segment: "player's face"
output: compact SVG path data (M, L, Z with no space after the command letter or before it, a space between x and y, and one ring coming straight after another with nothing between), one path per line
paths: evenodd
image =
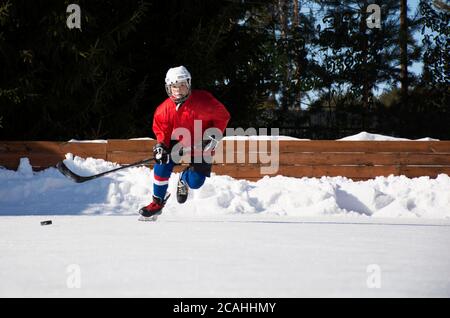
M170 85L171 94L175 99L181 98L187 95L189 91L187 84L188 83L176 83L178 84L174 84Z

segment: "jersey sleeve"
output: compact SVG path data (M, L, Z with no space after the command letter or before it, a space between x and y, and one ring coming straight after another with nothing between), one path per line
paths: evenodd
M226 128L231 116L230 115L225 106L214 97L210 94L209 93L210 101L210 110L212 126L221 130L222 134L224 134Z
M155 133L158 143L163 143L166 147L170 147L170 143L172 128L169 122L168 114L163 104L161 104L155 112L153 120L153 132Z

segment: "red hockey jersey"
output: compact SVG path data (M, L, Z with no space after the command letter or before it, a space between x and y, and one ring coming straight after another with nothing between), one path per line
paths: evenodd
M177 106L169 97L160 105L156 109L153 122L153 129L158 141L163 143L169 148L172 134L175 129L180 127L185 128L190 132L191 136L190 145L196 144L202 140L203 134L206 129L214 127L219 129L223 134L230 118L230 114L222 103L221 103L208 92L203 90L193 90L187 100L177 110ZM201 121L201 136L198 132L194 140L194 121ZM177 138L185 146L189 145L183 138Z

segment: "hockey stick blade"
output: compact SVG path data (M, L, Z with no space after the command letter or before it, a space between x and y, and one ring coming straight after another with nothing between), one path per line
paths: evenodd
M56 167L62 174L71 179L77 183L81 183L93 179L90 177L86 177L80 176L71 171L64 163L63 161L57 163Z
M124 169L136 166L144 165L149 163L154 160L153 158L149 158L129 165L123 166L91 176L80 176L75 173L68 168L64 163L63 161L57 163L56 167L61 173L74 181L78 183L80 183L95 179L114 172Z

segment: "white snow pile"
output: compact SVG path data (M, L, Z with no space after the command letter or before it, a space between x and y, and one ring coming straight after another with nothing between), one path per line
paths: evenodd
M206 216L233 215L239 214L299 217L309 216L343 216L446 219L450 219L450 177L443 173L435 179L424 177L410 179L403 176L378 177L372 180L355 182L344 177L294 178L280 176L264 178L256 182L234 179L228 176L211 175L201 189L190 191L188 201L181 206L176 202L175 195L178 174L172 174L169 185L169 192L173 194L169 200L164 211L165 215L183 215ZM64 176L55 167L38 172L32 172L28 159L21 159L20 166L17 171L0 169L0 215L135 215L139 208L149 203L152 195L152 171L147 167L133 167L93 180L78 184ZM85 176L95 174L115 168L116 164L99 159L74 157L68 153L65 160L66 165L77 174Z
M83 140L71 139L67 142L72 143L108 143L107 140L100 139L98 140Z
M293 137L280 135L257 135L253 136L251 135L249 136L226 136L222 139L225 140L235 140L240 141L245 140L243 141L252 140L257 140L268 141L266 140L274 141L278 141L307 140L311 140L309 139L301 139Z
M411 141L411 139L394 137L379 134L369 133L364 131L354 135L345 137L337 140L346 141ZM291 141L295 140L300 141L306 141L311 139L302 139L288 136L280 135L259 135L255 136L227 136L222 139L225 140L266 140L287 141ZM415 139L415 141L438 141L440 140L428 137L423 137L425 138Z
M83 140L71 139L67 142L72 143L108 143L108 140L103 139L93 140ZM137 138L132 138L128 140L154 140L153 138L147 137L139 137Z
M349 136L337 140L348 141L407 141L412 139L393 137L384 135L369 133L364 131L355 135ZM257 140L290 141L297 140L306 141L311 139L302 139L289 136L279 135L252 135L248 136L225 136L222 140L236 140L240 141L245 140ZM72 143L108 143L108 141L103 139L95 140L82 140L72 139L67 142ZM424 138L416 139L416 141L439 141L439 139L430 138L429 136ZM136 138L131 138L128 140L154 140L153 138L145 137L140 137Z
M401 138L382 135L378 134L368 133L363 131L355 135L350 136L339 139L337 140L348 141L407 141L412 139ZM415 141L439 141L439 139L434 139L429 137L425 137L425 138L416 139Z

